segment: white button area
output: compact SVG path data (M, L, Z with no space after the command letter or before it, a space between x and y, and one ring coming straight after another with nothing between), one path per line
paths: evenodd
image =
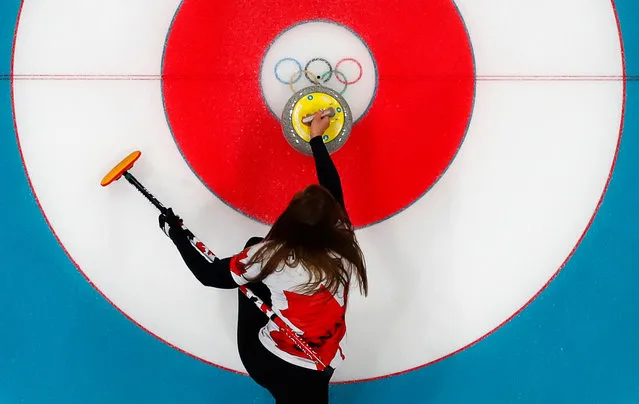
M356 33L340 24L324 21L311 21L295 25L277 36L265 53L260 70L260 85L265 102L272 113L279 119L286 103L293 94L291 87L296 91L312 85L316 79L322 85L340 92L350 107L355 121L359 120L368 110L374 98L377 87L377 68L370 49ZM306 74L301 70L308 70L314 74Z

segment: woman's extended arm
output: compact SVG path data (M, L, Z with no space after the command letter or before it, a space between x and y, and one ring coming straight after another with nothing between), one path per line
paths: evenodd
M187 234L179 224L180 219L170 210L165 214L161 214L159 218L160 227L169 237L177 248L185 263L189 269L193 274L203 285L216 288L227 289L237 288L239 286L235 281L231 273L231 265L232 257L222 259L215 257L212 262L205 258L200 252L190 241Z
M330 117L321 117L321 113L317 113L311 125L311 138L310 143L314 158L318 180L321 185L328 189L345 210L345 205L343 196L343 192L340 179L339 174L322 139L323 134L330 124Z

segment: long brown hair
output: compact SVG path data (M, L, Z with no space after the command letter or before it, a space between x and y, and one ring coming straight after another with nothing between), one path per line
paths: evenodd
M303 289L304 292L315 291L321 284L332 293L336 293L340 285L347 287L354 272L361 292L368 295L368 283L364 257L356 239L353 227L344 209L327 189L314 183L295 195L285 210L274 223L264 240L264 244L246 265L250 266L258 262L262 263L260 274L251 281L261 281L280 268L282 263L295 268L299 263L310 272L311 280ZM344 262L341 258L347 260L346 267Z

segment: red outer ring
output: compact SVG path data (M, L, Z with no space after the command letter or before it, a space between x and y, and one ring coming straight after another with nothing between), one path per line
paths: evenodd
M376 96L367 113L354 126L347 142L332 156L341 176L346 205L355 227L369 226L391 217L409 206L425 194L447 169L463 141L473 108L475 85L473 56L469 38L462 19L452 0L407 0L390 14L387 3L351 0L348 5L307 4L302 11L296 3L285 0L270 2L250 1L241 8L252 12L243 13L229 3L220 4L204 0L184 0L169 33L163 61L163 92L167 118L179 149L194 172L209 189L228 205L249 217L266 224L272 224L296 192L316 181L313 158L297 152L286 142L279 122L264 103L259 79L263 56L276 37L292 26L321 17L353 30L371 48L378 74ZM384 21L384 30L378 29L378 21ZM400 58L396 51L400 44L403 52ZM267 24L252 22L269 20Z

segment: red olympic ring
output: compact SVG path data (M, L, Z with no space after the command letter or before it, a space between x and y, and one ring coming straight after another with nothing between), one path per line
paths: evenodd
M362 78L363 74L363 69L361 63L357 60L353 58L344 58L339 61L336 65L334 70L339 70L339 66L344 62L349 61L356 63L359 69L359 74L357 78L353 81L342 81L337 75L336 78L341 83L347 85L351 85L356 83Z

